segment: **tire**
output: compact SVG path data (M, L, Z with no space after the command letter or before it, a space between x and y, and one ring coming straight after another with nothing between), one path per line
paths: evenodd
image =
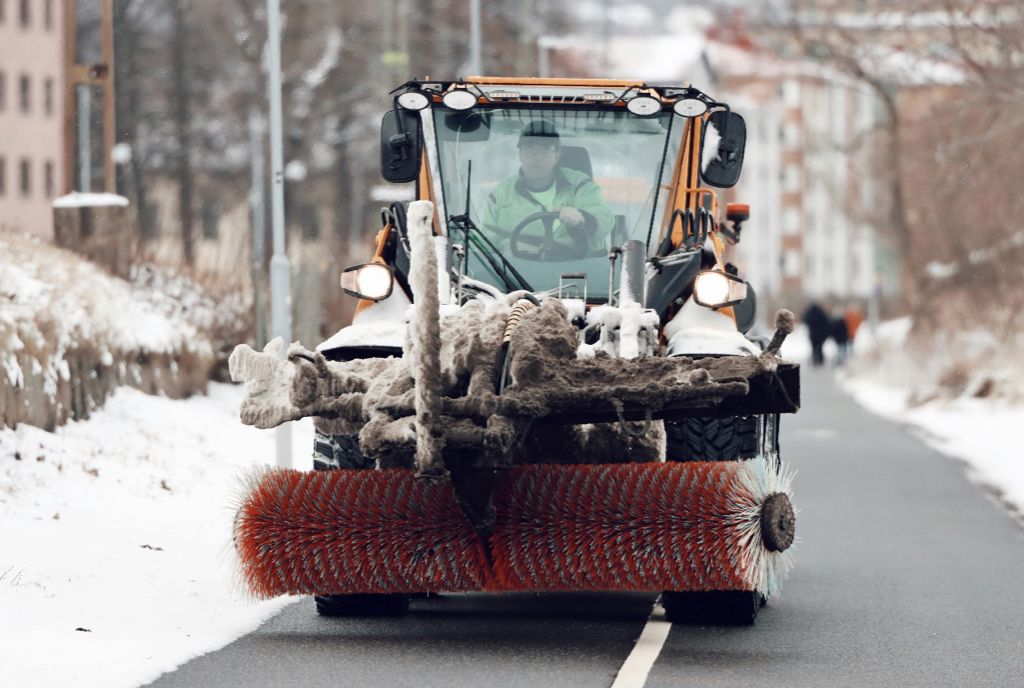
M317 614L326 617L391 617L402 616L408 613L409 607L409 599L407 595L393 594L354 594L350 595L332 595L314 596Z
M363 456L360 450L357 435L337 434L326 434L316 431L313 452L313 462L314 470L332 470L341 468L352 469L371 469L375 466Z
M753 626L762 603L762 595L756 591L709 591L707 592L666 592L662 594L661 601L667 620L673 623L724 626Z
M742 416L722 418L687 418L676 421L666 421L666 461L733 461L750 459L762 452L769 452L778 458L778 429L777 416ZM662 596L662 604L668 620L673 623L732 626L745 626L754 624L759 610L767 600L758 591L665 591Z
M761 420L759 416L741 416L722 418L687 418L665 422L666 440L666 456L668 461L717 461L753 458L759 452Z
M407 613L409 601L405 595L366 594L355 594L353 595L318 595L314 596L317 613L321 616L330 617L375 616L399 616ZM373 462L365 460L359 448L358 435L326 434L316 431L313 452L313 466L315 471L323 471L343 469L373 469Z

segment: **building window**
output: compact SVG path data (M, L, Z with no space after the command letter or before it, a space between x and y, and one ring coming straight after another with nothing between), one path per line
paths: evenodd
M53 0L44 0L44 25L46 30L49 31L53 29L53 14L54 16L53 7Z
M783 183L783 191L789 193L796 193L800 191L801 176L799 168L794 164L789 164L784 168Z
M6 194L6 158L0 155L0 198Z
M792 249L784 252L783 257L783 272L785 277L790 278L795 278L800 276L800 256L797 251Z
M28 28L31 20L31 4L30 0L20 0L19 7L19 19L20 25L24 28Z
M20 185L21 195L28 198L31 194L31 175L30 160L23 158L20 162Z
M44 107L45 113L48 117L53 114L54 99L53 98L53 78L46 78L44 84Z
M789 235L795 235L800 233L800 227L801 223L799 210L792 207L788 207L783 211L782 220L782 229L784 234Z
M21 74L19 81L19 107L21 112L25 113L29 113L31 109L31 84L30 77L25 74Z
M55 194L55 188L54 163L48 160L45 164L44 169L44 185L46 197L48 199L52 199Z
M793 108L799 108L800 104L800 86L798 82L794 80L785 80L782 85L782 98L786 107Z
M6 91L7 93L6 84L6 73L0 70L0 113L6 109Z
M5 0L0 0L0 24L4 24L6 17L6 13Z
M784 125L782 132L782 143L784 147L791 148L798 147L799 143L800 135L799 127L796 122L790 121Z

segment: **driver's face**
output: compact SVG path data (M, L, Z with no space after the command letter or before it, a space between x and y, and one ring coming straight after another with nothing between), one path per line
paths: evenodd
M549 142L525 140L519 147L519 156L523 172L530 180L545 180L550 179L559 156L558 144Z

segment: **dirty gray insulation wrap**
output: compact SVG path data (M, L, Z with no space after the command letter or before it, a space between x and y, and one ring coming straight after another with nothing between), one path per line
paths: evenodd
M335 433L358 434L361 451L384 467L411 467L413 455L417 469L436 469L434 456L443 448L484 449L496 466L547 460L551 457L509 457L511 449L529 439L525 435L535 421L571 426L572 441L558 443L560 447L577 445L579 456L560 456L559 462L602 462L592 453L619 433L628 435L598 453L604 454L638 444L664 442L655 422L645 439L618 432L619 423L570 422L590 414L597 418L658 418L673 410L712 408L725 399L747 395L752 377L771 375L780 362L771 350L758 357L654 357L622 359L600 354L591 358L577 358L577 333L560 301L549 297L540 307L524 312L508 346L510 384L498 395L495 390L499 349L512 303L472 301L439 320L438 394L431 409L417 399L416 356L336 362L293 343L282 361L272 345L263 353L241 344L230 357L232 378L249 383L240 418L247 424L266 429L307 416L318 416L318 426ZM426 437L433 446L424 460L417 452L417 419L426 418ZM630 461L657 459L658 446L633 447ZM601 434L601 425L608 426L598 442L587 436ZM417 349L407 341L405 352Z

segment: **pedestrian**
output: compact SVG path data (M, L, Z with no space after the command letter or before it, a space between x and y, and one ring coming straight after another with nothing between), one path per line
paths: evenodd
M821 305L816 302L812 302L805 311L801 321L807 326L812 352L812 363L816 368L824 364L824 356L823 347L831 332L831 320Z
M845 309L844 318L847 327L848 343L848 348L852 349L854 344L857 333L864 319L864 314L857 304L851 304Z
M848 354L849 341L848 328L841 310L838 315L831 320L831 336L836 344L836 366L841 366L844 364Z

